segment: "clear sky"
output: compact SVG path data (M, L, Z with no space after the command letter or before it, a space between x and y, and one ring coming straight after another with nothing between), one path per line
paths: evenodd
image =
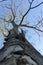
M38 32L40 33L40 38L39 35L37 35L37 33L35 33L35 31L31 29L31 30L29 29L28 32L26 33L26 38L28 39L28 41L30 41L31 43L43 55L43 33ZM43 5L40 6L35 9L30 11L30 13L27 16L28 17L27 20L29 20L30 23L29 25L34 25L35 23L37 23L37 20L40 20L41 17L40 16L42 16L43 17ZM1 14L0 14L0 17L4 16L4 14L7 14L8 13L9 14L9 12L8 12L9 10L6 10L7 9L0 6L0 12ZM3 41L4 41L3 36L2 34L0 34L0 48L2 48L3 45ZM30 5L28 4L28 0L25 0L23 1L26 9L28 9L28 5ZM32 6L35 6L37 3L40 3L41 1L43 1L43 0L36 0L34 1ZM10 0L8 0L7 2L4 2L4 4L8 3ZM17 6L19 3L17 2ZM0 25L3 28L2 26L3 24ZM23 5L21 5L22 7ZM22 12L25 13L25 12ZM42 13L42 15L41 14ZM0 22L0 23L2 23ZM17 0L18 1L18 0ZM19 10L19 9L18 9ZM7 12L7 13L6 13ZM43 28L42 28L43 29Z

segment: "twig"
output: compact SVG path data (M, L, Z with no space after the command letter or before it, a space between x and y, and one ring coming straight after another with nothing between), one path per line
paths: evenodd
M30 8L33 9L41 5L42 3L43 5L43 2L42 2L37 5L33 7Z

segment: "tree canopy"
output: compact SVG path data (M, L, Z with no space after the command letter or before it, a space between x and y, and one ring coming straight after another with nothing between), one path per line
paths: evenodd
M0 0L0 32L4 35L4 39L8 34L10 29L14 28L14 29L17 33L17 30L22 28L23 30L27 32L28 29L28 35L32 36L31 35L33 36L34 34L35 33L39 35L37 36L40 36L40 32L43 33L43 14L41 8L43 5L43 1L33 0L18 0L20 1L16 0ZM39 15L39 13L40 13L40 14ZM32 32L29 32L30 31ZM32 34L32 33L33 33L33 34Z

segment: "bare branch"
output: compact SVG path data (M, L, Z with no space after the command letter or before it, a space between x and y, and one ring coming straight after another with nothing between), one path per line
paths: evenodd
M32 0L32 3L31 1L30 6L26 13L24 14L21 21L19 25L21 25L25 17L31 9L33 9L41 5L42 3L43 5L43 2L39 3L39 4L33 7L31 7L32 4L34 0Z
M34 0L30 1L31 0L28 0L29 4L33 3Z
M17 25L17 27L19 26L24 27L31 28L41 32L43 32L43 31L38 28L34 26L22 25L21 25L25 17L31 9L33 9L41 5L42 3L43 5L43 2L42 2L37 5L33 7L31 7L32 4L34 0L32 0L32 3L31 1L30 6L26 13L24 14L21 20L19 25ZM6 6L5 7L11 10L13 17L14 17L12 21L10 20L12 19L8 20L12 22L10 23L12 23L14 28L16 27L15 25L16 25L14 22L15 17L16 17L12 8L12 2L11 3L11 7L10 8ZM1 19L5 21L7 20L1 18L0 19ZM11 16L11 18L12 18L12 17ZM7 22L8 22L9 21L7 21ZM39 24L39 23L38 22L38 24ZM11 0L11 1L12 1L12 0Z
M37 27L43 20L43 18L40 20L34 25L33 26Z
M21 25L25 17L31 9L31 6L33 2L35 0L32 0L32 2L30 2L30 6L26 13L24 14L21 21L19 25Z
M14 20L15 18L15 17L12 7L8 8L10 7L4 6L7 8L11 10Z
M15 17L12 7L12 2L11 3L11 7L5 6L7 8L10 10L11 10L12 14L11 17L8 21L4 18L0 18L1 19L7 22L11 21L9 22L11 22L13 26L15 31L19 30L18 29L18 26L16 25L14 21ZM12 19L12 15L13 15L13 20L10 19ZM11 0L11 1L12 1L12 0Z
M27 12L23 15L22 19L19 25L21 25L26 15L27 15L31 8L29 8Z
M30 6L26 13L24 14L21 21L19 25L21 25L25 17L31 9L31 3Z
M43 31L33 26L21 25L18 26L24 27L31 28L41 32L43 32Z
M32 0L32 2L28 1L30 2L30 6L26 13L24 14L20 23L20 25L21 25L25 17L31 9L33 9L41 5L42 3L43 5L43 2L42 2L37 5L33 7L31 7L31 6L34 0Z
M11 10L13 17L15 20L15 15L12 8L12 0L11 1L11 7L9 7L5 5L6 6L0 5L2 7L9 8L7 9ZM7 0L3 0L5 1Z
M42 3L43 5L43 2L42 2L37 5L33 7L30 8L33 9L41 5Z

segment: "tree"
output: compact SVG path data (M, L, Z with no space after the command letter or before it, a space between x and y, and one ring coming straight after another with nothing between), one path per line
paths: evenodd
M0 3L0 7L1 7L4 8L2 9L6 11L2 14L5 15L1 17L0 15L0 20L1 22L0 23L2 23L2 25L4 27L0 27L1 34L2 32L5 38L7 36L9 31L9 27L7 28L5 23L7 23L8 26L11 26L8 24L12 24L11 28L13 26L15 32L18 34L18 29L22 29L20 28L24 29L24 28L27 29L26 28L31 30L32 29L37 33L38 33L39 36L39 32L43 32L43 30L41 29L43 26L42 22L43 24L43 19L42 15L40 19L38 19L38 21L33 24L35 25L30 24L32 25L29 24L33 22L30 22L29 18L28 20L30 12L33 11L35 10L33 9L36 9L42 5L43 3L43 1L42 1L38 3L34 6L34 3L38 1L32 0L26 0L28 1L23 0L25 1L19 0L20 1L16 0L8 0L10 1L6 0L1 0ZM26 5L25 3L26 1ZM0 8L0 9L1 9L2 8ZM40 16L40 15L39 14L39 16ZM31 18L31 17L30 16L30 18ZM0 25L1 25L1 24L0 24ZM25 31L26 31L26 30L25 30Z
M3 34L6 41L4 44L6 45L2 48L3 50L1 54L0 52L0 56L1 58L0 59L1 65L4 63L4 65L8 63L7 60L9 60L10 57L12 59L10 64L21 65L19 64L24 65L28 64L33 65L38 65L36 64L41 65L43 65L43 58L40 54L40 53L37 52L32 46L33 45L29 45L31 44L25 39L25 32L23 32L27 30L25 29L29 29L32 30L30 29L34 30L33 33L34 31L39 35L40 32L43 32L42 28L43 30L42 26L43 28L43 23L42 25L43 21L42 13L41 11L41 16L40 20L39 18L37 22L36 19L34 23L32 19L30 21L29 19L31 18L30 15L32 11L36 12L33 10L36 9L43 4L43 0L42 2L40 1L41 2L38 1L36 5L33 4L37 2L34 0L18 0L20 1L16 0L1 0L0 3L0 11L1 9L0 13L2 11L0 18L0 32ZM19 56L15 56L15 54L17 55ZM12 29L13 28L13 30L9 30ZM21 31L18 30L19 28L20 30ZM33 14L35 15L37 14ZM6 38L7 36L7 40Z

